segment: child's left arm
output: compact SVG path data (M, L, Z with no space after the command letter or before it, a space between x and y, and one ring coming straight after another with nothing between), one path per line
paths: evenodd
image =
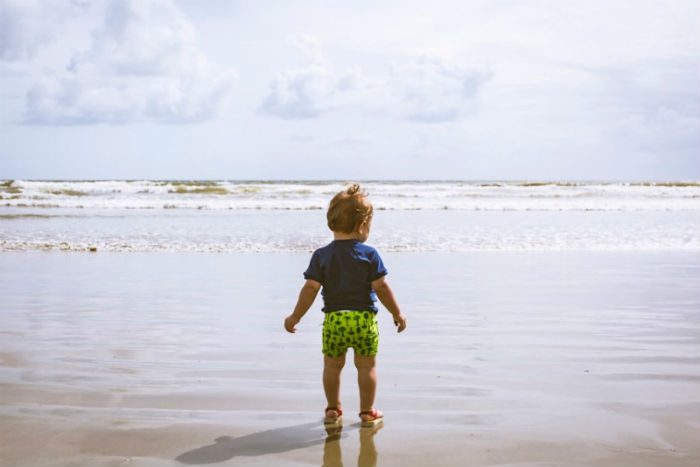
M284 327L288 332L293 333L296 331L296 325L306 313L313 303L321 287L321 283L311 279L307 279L300 292L297 303L293 312L284 320Z
M371 283L374 290L377 296L381 302L393 316L394 324L398 327L397 332L402 332L406 327L406 318L401 312L394 296L391 288L385 279L385 275Z

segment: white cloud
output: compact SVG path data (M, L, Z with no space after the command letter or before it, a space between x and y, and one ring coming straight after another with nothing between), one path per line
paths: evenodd
M47 5L37 0L0 0L0 59L6 61L15 61L33 58L38 48L47 42L53 37L51 25L57 19L46 12L56 12L52 5Z
M477 68L465 66L451 60L433 56L422 56L412 62L393 67L391 71L389 84L397 99L396 106L401 109L400 113L410 120L419 122L432 123L456 120L468 115L474 110L477 95L481 87L491 76L490 72Z
M278 74L271 84L269 93L264 99L260 108L264 113L286 119L296 119L317 117L331 108L334 95L337 91L333 74L323 65L313 63L302 69L284 71Z
M358 111L363 114L380 115L426 123L453 121L464 117L474 110L476 97L482 85L490 78L491 74L481 68L469 67L441 57L424 55L412 60L394 65L378 76L368 76L357 66L348 68L339 74L334 71L333 65L323 54L317 40L305 36L292 42L311 61L304 68L281 71L270 85L269 92L260 106L261 111L270 115L286 119L314 118L332 110Z
M346 77L337 77L333 70L332 64L326 60L318 40L309 36L303 35L294 37L288 40L290 44L302 53L309 63L302 68L287 70L278 73L274 80L270 84L268 93L261 104L260 109L263 113L285 119L303 119L316 117L335 107L338 94L348 90Z
M233 72L217 70L197 48L193 27L170 0L116 0L110 2L104 11L104 21L93 33L89 50L74 54L65 69L52 71L36 81L27 94L25 121L32 124L64 124L123 123L142 120L170 123L192 122L207 120L215 115L234 78Z
M288 38L287 42L301 52L307 59L313 63L326 63L326 59L323 53L321 42L316 38L312 36L302 34Z

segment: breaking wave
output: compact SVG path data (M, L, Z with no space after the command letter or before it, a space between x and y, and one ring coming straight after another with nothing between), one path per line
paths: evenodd
M8 180L0 183L0 206L20 208L144 209L271 210L302 210L325 209L331 196L344 187L345 183L334 181L178 181L139 180L52 181ZM445 209L483 211L616 211L700 210L700 183L694 181L672 182L588 182L363 182L377 210L434 210Z

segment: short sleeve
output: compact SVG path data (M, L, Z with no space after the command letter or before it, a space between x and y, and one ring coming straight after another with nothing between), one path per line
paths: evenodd
M382 260L376 249L370 257L370 263L369 274L370 282L374 281L388 274L388 271L384 265Z
M309 266L303 274L305 279L309 279L314 280L320 283L323 283L322 277L323 277L318 250L313 253L310 261Z

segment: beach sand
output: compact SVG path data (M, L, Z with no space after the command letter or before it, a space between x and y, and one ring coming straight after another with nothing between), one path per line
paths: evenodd
M402 466L519 465L606 465L695 466L700 464L700 265L697 252L545 252L399 253L384 255L390 282L408 319L408 330L397 336L387 312L381 310L378 406L386 413L386 421L376 433L359 428L354 368L347 366L343 382L344 428L326 431L321 421L325 402L320 381L320 297L301 323L296 336L283 332L282 319L293 307L309 256L304 254L3 253L0 262L0 465L398 465Z

